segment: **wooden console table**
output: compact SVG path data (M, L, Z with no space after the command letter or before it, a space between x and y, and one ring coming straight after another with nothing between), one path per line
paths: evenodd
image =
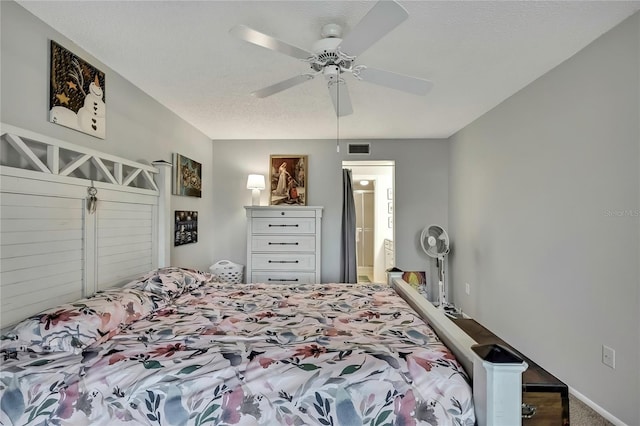
M523 374L522 380L523 392L522 401L537 408L536 414L531 419L523 419L522 424L526 426L570 426L568 388L565 384L484 327L472 319L457 318L451 320L479 344L500 344L510 349L523 358L528 363L528 368Z

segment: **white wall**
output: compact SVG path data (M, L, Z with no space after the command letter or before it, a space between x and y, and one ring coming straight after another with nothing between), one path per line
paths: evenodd
M213 174L211 165L212 151L211 141L204 135L88 53L35 17L13 1L0 1L1 27L1 98L0 121L97 150L141 162L149 162L160 159L171 161L171 154L176 151L203 164L203 198L172 196L171 205L173 210L198 210L200 235L198 243L178 247L171 250L172 264L206 269L210 264L213 239L207 231L213 227L213 193L211 185ZM107 108L107 138L103 140L48 122L49 96L49 40L55 41L106 73L105 97Z
M309 205L323 206L322 282L339 281L341 216L342 206L342 181L341 172L343 160L395 160L395 214L396 264L403 270L423 270L427 260L419 245L418 237L423 227L429 223L443 223L446 227L448 200L448 166L449 148L446 140L381 140L365 141L371 143L372 155L366 158L346 154L346 142L342 140L340 153L336 153L335 140L214 140L213 156L214 160L213 192L216 203L212 233L215 237L214 260L227 259L246 265L246 218L243 206L251 204L251 191L246 189L246 177L251 173L268 174L269 154L305 154L309 156ZM267 205L268 195L263 190L262 203Z
M450 228L456 245L450 259L456 302L468 313L605 410L630 425L640 425L640 349L639 281L640 144L640 15L636 14L451 138L450 201ZM601 364L601 346L605 344L616 350L616 370ZM471 283L471 296L464 294L464 282Z

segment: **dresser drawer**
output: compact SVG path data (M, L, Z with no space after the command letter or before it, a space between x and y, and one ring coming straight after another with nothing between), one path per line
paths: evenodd
M316 247L316 239L315 235L254 235L252 238L252 252L314 252Z
M313 210L307 210L285 209L270 209L268 210L253 210L250 217L256 218L260 217L265 218L271 218L280 217L284 218L297 217L315 218L317 213Z
M282 217L274 217L272 218L252 218L252 228L254 234L311 234L315 233L315 219L311 218L291 217L292 218Z
M280 253L266 254L261 253L259 254L252 254L252 266L254 270L278 270L282 271L315 270L315 254Z
M311 272L277 272L255 272L253 275L253 283L293 284L315 284L315 273Z

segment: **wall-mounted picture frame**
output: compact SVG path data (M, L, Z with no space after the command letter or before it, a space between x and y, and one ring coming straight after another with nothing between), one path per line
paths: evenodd
M174 245L177 246L194 243L198 241L198 211L175 211Z
M387 200L392 200L393 198L393 192L392 188L388 188L387 191Z
M77 56L51 39L50 43L49 114L49 121L102 139L106 138L106 105L105 96L106 90L105 73Z
M173 189L173 194L177 195L197 197L201 197L202 177L202 165L198 162L174 152L173 157L174 180Z
M299 205L303 206L307 205L308 195L308 155L271 155L269 167L270 172L269 179L270 196L269 197L269 205Z

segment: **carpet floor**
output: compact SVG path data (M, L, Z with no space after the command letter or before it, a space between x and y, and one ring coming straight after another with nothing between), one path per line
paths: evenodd
M570 394L569 396L570 418L570 422L571 426L613 426L613 424L605 419L581 401Z

